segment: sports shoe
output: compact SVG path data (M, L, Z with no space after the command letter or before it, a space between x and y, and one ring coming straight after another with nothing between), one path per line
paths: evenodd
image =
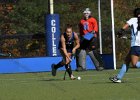
M121 80L116 77L118 76L113 76L115 77L110 77L109 80L115 83L121 83Z
M56 73L55 64L53 64L51 65L52 71L52 76L56 76Z
M72 74L70 78L71 80L75 80L76 78L76 76L75 78Z

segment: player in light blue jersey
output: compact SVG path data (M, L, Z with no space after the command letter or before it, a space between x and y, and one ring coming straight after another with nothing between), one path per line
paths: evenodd
M116 83L121 83L121 81L125 74L128 70L130 62L131 62L133 67L140 68L140 63L139 59L140 53L140 8L136 8L134 11L134 17L129 19L123 27L118 33L119 38L120 37L124 35L126 28L127 30L130 26L131 30L131 47L129 52L126 57L124 61L124 65L123 63L120 71L116 76L108 78L113 82Z

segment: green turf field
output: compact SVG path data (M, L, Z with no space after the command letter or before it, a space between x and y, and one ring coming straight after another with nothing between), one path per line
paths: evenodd
M101 72L93 71L93 70L82 72L73 72L75 76L81 76L82 80L70 80L67 74L66 80L63 80L64 71L60 71L58 72L56 77L52 77L50 72L36 73L32 73L12 74L0 74L0 100L140 100L140 70L136 69L130 69L129 71L124 78L124 79L123 83L112 83L108 80L109 76L114 75L120 70L113 71L115 70L105 70Z

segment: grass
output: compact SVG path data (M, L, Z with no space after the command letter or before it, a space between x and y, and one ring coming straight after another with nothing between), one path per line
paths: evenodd
M139 94L140 88L140 74L138 69L130 69L128 73L124 76L123 83L118 83L120 84L113 83L108 80L109 77L116 74L119 70L116 71L112 70L105 70L101 72L93 71L93 70L82 72L77 72L73 71L73 72L75 76L79 76L83 79L79 80L70 80L67 74L66 80L63 80L64 71L60 71L58 72L56 77L52 77L50 72L34 73L11 74L0 74L0 100L139 100L140 96Z

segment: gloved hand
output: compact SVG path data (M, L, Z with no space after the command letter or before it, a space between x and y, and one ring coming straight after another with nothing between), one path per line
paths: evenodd
M117 35L118 38L120 38L124 36L125 34L125 30L121 28L118 32Z
M94 30L90 33L94 34L96 32Z
M95 39L97 36L97 34L94 30L90 33L94 34Z

